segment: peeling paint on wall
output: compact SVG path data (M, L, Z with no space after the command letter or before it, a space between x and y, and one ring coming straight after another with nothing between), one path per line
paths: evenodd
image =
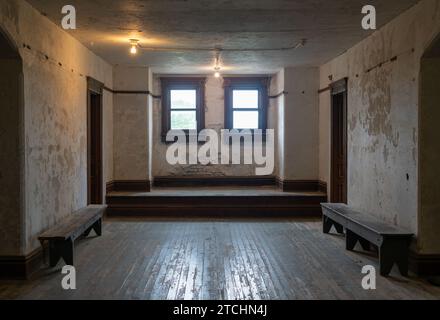
M419 214L418 137L419 110L418 101L418 78L420 59L425 47L440 30L440 20L429 17L440 15L438 1L423 0L341 56L321 67L320 88L328 86L328 74L333 74L334 81L348 76L348 194L349 204L378 217L394 225L410 230L419 236L425 231L418 227ZM327 94L320 94L320 123L327 123L327 130L320 132L320 168L320 176L330 181L328 176L330 158L329 145L329 127L330 115L328 111L330 101ZM428 246L419 244L418 250L422 252Z
M14 249L12 255L26 255L40 246L37 238L39 234L73 212L87 205L87 120L86 116L87 104L87 83L85 75L89 75L112 88L112 67L87 49L76 40L42 16L25 1L0 1L0 24L12 37L15 42L20 44L27 43L31 49L20 49L23 61L24 101L24 154L25 158L24 171L24 187L25 203L23 215L25 219L22 225L16 225L24 236L19 250ZM43 58L39 52L43 52L53 59L60 61L60 65ZM107 101L104 108L108 108L112 101Z

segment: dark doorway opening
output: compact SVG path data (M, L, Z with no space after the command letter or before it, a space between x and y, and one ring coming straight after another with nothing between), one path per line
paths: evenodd
M336 82L331 85L331 184L330 201L336 203L347 203L347 79L343 79Z
M88 204L103 204L103 169L102 148L103 144L102 139L103 120L102 107L102 96L103 84L91 78L88 78L88 105L87 109L88 135L88 163L87 167L88 177Z
M23 236L25 228L23 219L25 215L23 211L24 205L23 187L25 165L24 158L24 139L25 135L23 93L23 64L16 44L7 32L0 27L0 126L0 224L2 231L0 250L0 256L20 256L26 240ZM15 263L8 263L12 260L6 259L4 264L0 258L0 278L20 278L26 276Z

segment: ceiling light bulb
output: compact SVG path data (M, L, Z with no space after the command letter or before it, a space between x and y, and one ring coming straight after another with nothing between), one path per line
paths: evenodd
M130 39L131 46L130 53L134 55L137 54L138 50L138 44L139 40L135 39Z
M218 71L217 70L214 74L215 78L219 78L220 76L220 72Z

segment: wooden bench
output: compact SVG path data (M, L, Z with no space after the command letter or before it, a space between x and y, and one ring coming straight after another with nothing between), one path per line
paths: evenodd
M409 247L413 234L401 229L389 225L369 215L353 210L345 204L333 204L325 203L321 205L323 210L323 232L327 234L330 232L332 226L334 226L337 232L341 234L346 230L346 249L352 251L358 241L364 250L369 251L371 248L370 244L377 246L379 253L380 273L383 277L389 275L394 264L397 264L402 275L407 276L408 270Z
M50 266L54 268L62 257L67 265L73 265L74 261L74 241L81 236L87 237L91 231L93 229L98 236L101 236L102 228L102 218L107 206L103 205L91 205L74 213L63 221L63 222L51 228L38 237L42 247L47 240L49 243L49 248Z

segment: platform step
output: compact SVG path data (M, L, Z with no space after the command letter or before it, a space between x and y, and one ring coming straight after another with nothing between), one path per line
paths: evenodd
M107 196L107 204L108 206L107 215L112 216L141 216L145 215L162 216L266 216L270 217L279 216L321 216L321 209L320 204L327 200L325 194L317 193L306 193L302 194L296 193L271 192L267 196L258 191L254 194L248 190L245 192L236 192L232 191L206 194L193 192L149 193L141 193L111 194Z

